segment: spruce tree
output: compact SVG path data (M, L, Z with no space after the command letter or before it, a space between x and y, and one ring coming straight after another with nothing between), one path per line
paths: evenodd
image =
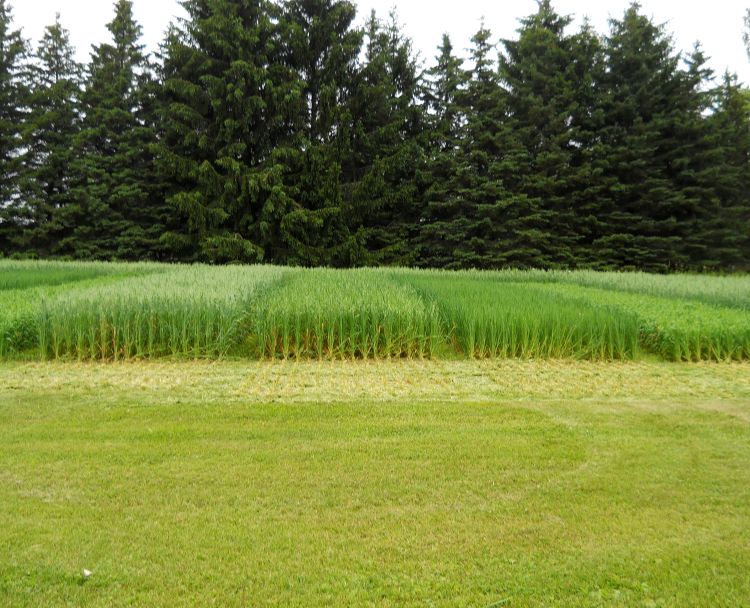
M416 262L416 252L413 243L419 231L423 186L420 177L424 154L424 113L418 102L421 84L416 61L409 41L402 33L394 15L383 24L373 12L367 22L364 59L358 74L355 92L348 107L351 114L350 137L342 167L344 186L344 205L353 239L359 247L359 253L352 247L351 262L378 265L410 265Z
M428 123L427 154L425 173L428 184L418 240L419 246L419 265L440 268L453 266L454 260L454 250L464 241L464 235L458 225L462 208L462 202L458 192L458 178L460 163L464 162L462 154L466 136L466 114L461 102L469 75L462 67L463 61L455 55L450 37L444 34L434 68L427 71L427 82L422 94Z
M518 40L503 40L505 50L500 59L500 75L506 90L505 102L507 106L508 123L523 152L518 156L512 173L507 175L506 185L515 195L526 197L533 210L534 217L525 218L536 227L535 238L540 253L524 261L530 266L575 266L580 227L571 195L575 189L572 163L577 141L577 134L572 119L578 101L575 83L585 74L576 73L575 52L573 38L565 33L572 19L558 15L553 9L549 0L539 0L537 12L521 21Z
M710 234L711 226L723 223L724 207L717 187L725 168L720 142L715 140L712 122L708 117L713 108L713 73L707 66L707 59L697 44L686 62L687 69L680 70L681 100L682 104L668 142L668 155L667 172L673 184L673 190L680 193L682 197L680 214L676 216L680 223L681 241L680 251L685 258L685 267L698 270L715 269L722 265L720 248L713 242L718 233Z
M607 163L605 174L611 181L609 196L611 200L606 232L594 245L596 254L605 265L656 271L667 271L686 267L690 260L682 245L693 209L686 200L684 191L675 187L672 163L675 149L674 135L679 131L686 109L684 78L678 67L680 57L673 52L671 40L664 30L640 13L640 6L635 2L626 10L623 19L611 21L611 32L605 43L608 67L603 83L604 99L604 121L602 135Z
M601 100L598 87L605 68L600 41L586 21L579 33L568 33L572 18L558 14L549 0L538 0L538 12L522 20L517 39L503 41L505 51L500 60L500 74L507 93L508 125L523 150L505 184L514 194L527 197L532 213L527 219L528 226L536 229L535 236L540 254L527 260L530 265L541 267L572 267L590 265L589 248L596 232L604 183L596 166L600 155L598 132L601 127Z
M279 30L280 13L277 6L265 0L185 0L182 4L189 16L170 32L164 47L164 85L160 163L163 175L173 183L169 202L184 219L188 233L173 231L165 235L165 242L187 255L193 252L197 257L212 262L251 262L277 259L286 246L281 233L281 221L294 205L284 186L284 172L301 114L301 87L286 57Z
M14 243L18 241L22 226L20 222L19 178L21 170L21 129L25 116L25 107L27 100L27 89L24 77L24 66L28 50L19 30L13 30L12 12L10 4L4 0L0 0L0 253L8 254L15 251Z
M351 97L357 69L357 60L362 46L362 32L353 25L356 15L356 6L347 0L287 0L284 4L284 17L288 29L287 36L291 61L298 74L303 90L304 104L302 108L303 119L302 126L306 140L312 144L332 142L341 123L342 107Z
M460 97L466 119L465 136L462 142L454 192L458 205L455 209L453 234L459 235L448 268L495 268L507 265L524 266L538 256L536 230L528 224L533 217L533 203L524 195L511 194L506 187L505 180L517 170L518 156L523 153L508 127L505 94L501 87L497 67L493 57L495 46L491 42L491 32L483 25L472 39L471 58L473 65L465 92Z
M303 90L302 114L293 153L288 156L285 181L288 195L294 201L291 210L282 220L281 231L289 250L284 261L306 265L347 265L351 263L352 243L342 208L341 165L347 149L346 140L350 118L347 108L354 92L358 58L362 42L362 32L353 26L356 10L353 4L345 0L287 0L282 25L287 27L285 37L289 50L289 59Z
M35 55L31 71L33 82L29 103L30 109L23 130L24 163L21 185L26 227L21 245L26 251L41 257L86 255L78 250L74 234L77 226L86 220L80 198L77 194L78 176L72 169L77 157L75 142L80 131L81 66L74 60L74 49L70 44L68 31L62 27L58 15L54 24L47 27Z
M140 42L142 29L133 19L132 0L118 0L115 6L115 17L107 26L113 42L94 47L82 103L85 117L79 143L82 154L79 165L81 174L85 179L79 192L85 201L87 222L77 228L76 237L87 257L135 260L161 257L160 237L168 220L168 210L163 201L164 194L154 169L153 149L157 142L152 68Z
M706 258L712 260L713 269L750 270L750 92L739 85L736 76L726 73L720 85L714 91L714 108L708 119L711 136L711 145L717 156L712 176L716 192L716 204L700 217L701 225L697 227L701 232L706 248Z
M607 149L601 136L605 121L603 86L606 73L606 62L602 40L586 20L579 32L571 37L572 64L566 73L572 80L575 102L571 109L570 128L573 134L570 150L570 172L568 176L568 187L569 204L575 213L577 238L574 254L574 265L606 270L610 268L608 262L598 259L595 243L608 234L608 219L612 212L610 191L615 180L608 172Z

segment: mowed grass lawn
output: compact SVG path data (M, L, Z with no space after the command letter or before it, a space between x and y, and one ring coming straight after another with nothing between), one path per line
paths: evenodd
M275 363L249 362L155 362L116 364L0 363L0 606L614 606L750 606L750 363L706 364L500 361Z

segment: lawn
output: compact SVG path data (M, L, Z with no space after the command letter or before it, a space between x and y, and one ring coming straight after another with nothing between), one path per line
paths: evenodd
M503 360L480 361L208 362L155 361L107 364L3 362L0 371L0 606L102 606L591 606L750 606L750 364Z

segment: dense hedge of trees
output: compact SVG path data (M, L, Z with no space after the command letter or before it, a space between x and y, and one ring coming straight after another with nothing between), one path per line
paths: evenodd
M539 0L537 12L522 20L515 39L498 42L484 24L473 38L469 57L460 56L446 34L432 63L423 66L393 15L384 20L373 14L358 28L354 4L346 0L182 0L187 16L171 27L155 59L145 52L130 0L117 0L108 41L93 48L89 65L79 65L60 19L48 27L36 50L14 29L9 2L0 0L0 253L4 255L94 259L256 262L330 266L399 265L451 268L637 268L655 271L747 269L750 264L750 96L731 74L715 79L699 46L686 56L676 53L669 34L632 3L603 36L586 24L574 32L569 17L556 13L549 0Z

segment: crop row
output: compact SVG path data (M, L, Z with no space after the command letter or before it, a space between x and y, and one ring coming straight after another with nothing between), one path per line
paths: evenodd
M622 275L620 290L615 276L604 273L549 273L508 271L492 273L360 269L347 271L288 269L264 266L202 266L33 264L0 263L0 312L0 357L93 360L121 360L160 357L218 358L231 357L302 359L435 358L567 358L597 360L634 359L646 351L674 361L750 359L750 312L744 300L745 279L707 277L702 288L699 277L677 279L650 275Z

